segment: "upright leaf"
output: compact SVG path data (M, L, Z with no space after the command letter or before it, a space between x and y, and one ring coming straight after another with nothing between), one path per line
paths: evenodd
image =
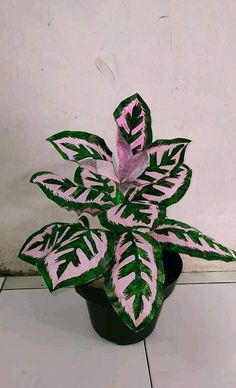
M145 150L144 152L140 152L140 153L133 156L126 164L126 165L122 171L122 175L120 175L120 179L122 183L130 183L135 182L136 185L137 178L145 171L145 170L148 166L149 161L148 160L148 156Z
M51 292L59 288L71 285L80 285L91 281L103 275L106 268L113 259L113 250L114 240L111 232L103 231L96 229L82 229L80 225L76 224L61 224L57 223L46 226L27 239L20 252L19 257L29 262L35 262L45 281Z
M79 161L87 158L100 159L104 160L111 161L112 157L112 153L109 149L104 141L101 137L86 132L76 131L63 131L48 138L47 140L49 140L55 148L63 157L65 159L78 162Z
M186 148L191 141L187 139L178 138L170 140L158 140L153 143L148 147L147 152L149 156L150 160L150 167L139 179L147 181L149 177L156 180L160 180L163 176L167 175L179 164L183 163L185 154Z
M151 144L152 139L151 118L150 111L148 107L141 97L137 93L122 101L116 109L114 113L114 117L122 136L129 145L133 153L134 154L139 152L143 150L147 145Z
M150 203L156 204L160 204L163 206L168 206L177 202L183 197L189 187L191 180L192 172L190 168L183 164L182 165L178 165L167 175L157 181L153 180L153 182L139 187L135 187L129 190L126 196L129 201L137 201L141 200L146 201Z
M151 238L147 234L127 232L121 235L115 250L115 265L106 273L105 280L105 290L113 307L119 316L127 326L134 330L138 331L145 327L154 318L156 313L162 302L163 298L164 271L162 260L162 251L159 245Z
M123 178L125 174L124 172L126 168L127 163L132 159L133 155L133 154L132 150L130 146L126 141L119 130L117 132L117 139L116 143L118 160L119 164L118 171L118 173L120 180L123 180Z
M155 231L150 233L151 236L162 245L164 249L180 253L188 254L190 256L203 258L207 260L220 260L228 262L236 260L236 252L218 243L213 239L205 235L198 230L184 223L166 218L165 223L158 225Z
M62 178L54 173L42 171L44 172L39 172L33 175L31 179L31 183L36 183L42 190L46 195L49 198L60 206L76 210L88 208L104 209L113 205L109 194L102 192L92 188L88 188L81 185L77 185L72 182L68 179Z

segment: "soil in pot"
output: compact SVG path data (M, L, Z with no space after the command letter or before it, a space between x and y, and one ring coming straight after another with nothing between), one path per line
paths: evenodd
M96 288L90 285L78 286L75 287L76 292L86 300L91 322L94 329L100 336L112 342L122 345L134 344L142 340L152 333L155 327L161 310L161 306L158 310L154 319L143 329L137 332L132 330L121 320L113 309L103 288ZM171 294L182 271L182 260L179 254L173 252L165 251L163 253L163 261L165 272L164 299L165 299Z

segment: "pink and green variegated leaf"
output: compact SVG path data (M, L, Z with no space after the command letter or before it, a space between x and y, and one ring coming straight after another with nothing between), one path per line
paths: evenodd
M81 167L79 166L76 170L74 180L76 184L82 185L85 187L89 188L93 188L101 192L103 192L109 194L113 199L116 195L116 183L112 180L106 177L99 174L98 174L96 165L96 161L92 160L92 162L95 162L95 165L90 164L84 165Z
M182 164L184 162L184 158L186 149L191 140L180 138L170 140L158 140L153 143L147 148L147 152L149 156L150 167L141 175L137 181L138 184L146 184L146 183L154 180L158 180L169 174L178 164Z
M114 113L114 117L122 136L129 145L131 149L133 154L139 153L141 151L152 142L152 138L151 119L150 111L148 107L141 97L137 93L122 101L116 109Z
M109 149L104 141L101 137L86 132L78 131L63 131L48 138L47 140L49 140L55 148L63 157L65 159L77 162L87 158L100 159L110 161L112 160L112 153Z
M83 215L79 217L77 224L83 227L84 228L89 229L90 227L88 218L84 215Z
M144 152L140 152L140 153L135 155L128 161L127 162L125 167L124 167L120 176L120 181L125 183L134 182L145 170L148 166L149 164L148 155L145 150Z
M44 172L39 172L33 175L31 179L31 183L36 183L42 190L46 195L46 196L60 206L70 209L78 210L82 209L89 208L103 209L108 208L113 205L110 195L89 187L85 187L81 185L77 185L72 182L66 178L65 179L51 172L43 171Z
M236 252L218 243L213 239L205 235L198 230L184 223L175 220L167 219L166 218L165 223L159 225L154 231L150 233L152 237L156 239L160 243L164 249L176 252L181 253L187 254L194 257L199 257L208 260L221 260L226 262L235 261L236 259Z
M119 164L118 173L120 180L122 180L124 175L124 171L128 162L132 159L133 155L130 145L128 144L121 134L120 130L118 130L117 133L117 142L116 140L117 153Z
M117 140L117 152L118 156L119 164L118 174L120 182L132 182L138 178L145 170L149 165L149 157L146 151L139 152L138 154L134 155L133 154L129 144L125 140L118 129Z
M79 166L82 167L87 168L85 167L90 166L97 170L97 174L98 174L109 179L109 180L113 180L115 182L119 182L119 179L117 175L114 167L113 162L103 160L87 159L85 160L80 162Z
M94 229L85 229L77 224L60 224L59 223L49 225L41 229L29 238L24 245L19 255L22 259L30 262L35 261L39 270L43 277L50 291L71 285L79 285L87 283L103 275L104 272L109 264L113 259L114 240L111 232Z
M161 216L161 209L156 205L151 204L147 202L141 201L137 201L135 202L124 202L112 207L105 212L101 213L99 216L100 221L103 226L109 229L114 228L122 229L131 228L146 228L150 229L155 221Z
M177 165L175 169L171 171L168 175L157 181L153 181L153 183L138 187L133 188L128 191L126 196L129 201L143 200L155 204L160 204L163 206L168 206L177 202L183 197L189 187L191 181L192 171L187 165L181 164L182 165Z
M61 235L67 229L68 225L65 223L54 223L47 225L42 228L30 236L25 242L20 251L19 256L21 259L31 264L36 265L38 260L44 258L52 250L56 240L58 240L59 230Z
M128 232L122 234L115 249L115 265L105 274L105 290L114 309L119 316L128 327L136 331L140 330L146 326L155 316L163 301L163 287L165 279L162 258L162 250L160 246L156 241L146 234L135 232Z

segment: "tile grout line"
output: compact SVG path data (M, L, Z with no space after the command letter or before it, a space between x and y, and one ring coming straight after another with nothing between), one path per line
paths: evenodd
M46 285L41 285L37 284L39 282L39 278L36 282L36 277L38 278L39 276L36 276L34 280L33 278L30 286L28 284L24 285L23 277L19 277L21 278L21 282L15 285L11 285L11 278L13 277L5 276L2 285L0 289L0 293L2 291L20 290L39 289L47 289ZM219 280L209 279L210 280L204 279L192 279L190 280L186 279L185 281L180 279L177 283L176 286L193 285L215 284L219 285L222 284L236 284L236 280L232 279L228 280L222 280L224 281ZM36 284L31 284L35 282Z
M182 282L176 283L177 287L179 284L180 286L187 285L195 285L212 284L235 284L236 282L236 281L201 281L203 282L199 281L193 281L191 282Z
M7 277L8 276L6 276L3 281L2 285L0 289L0 293L1 293L4 287Z
M42 290L40 289L44 290L48 288L46 287L17 287L13 288L4 288L1 290L5 292L8 291L15 291L17 290L19 291L23 290L21 291L26 290Z
M150 383L150 387L153 388L152 376L151 375L150 366L148 356L146 344L145 338L143 341L145 353L147 366L148 370L149 377Z

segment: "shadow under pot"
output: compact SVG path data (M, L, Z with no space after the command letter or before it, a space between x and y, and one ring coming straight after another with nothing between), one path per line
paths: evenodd
M141 341L151 334L155 327L161 310L162 305L158 310L153 320L141 330L136 332L130 329L119 317L113 309L103 288L96 288L91 285L76 286L75 288L76 292L86 300L88 310L91 322L94 329L100 336L110 341L120 345L124 345L133 344ZM174 252L163 251L163 261L165 274L164 295L164 300L171 294L182 271L183 264L180 255Z

